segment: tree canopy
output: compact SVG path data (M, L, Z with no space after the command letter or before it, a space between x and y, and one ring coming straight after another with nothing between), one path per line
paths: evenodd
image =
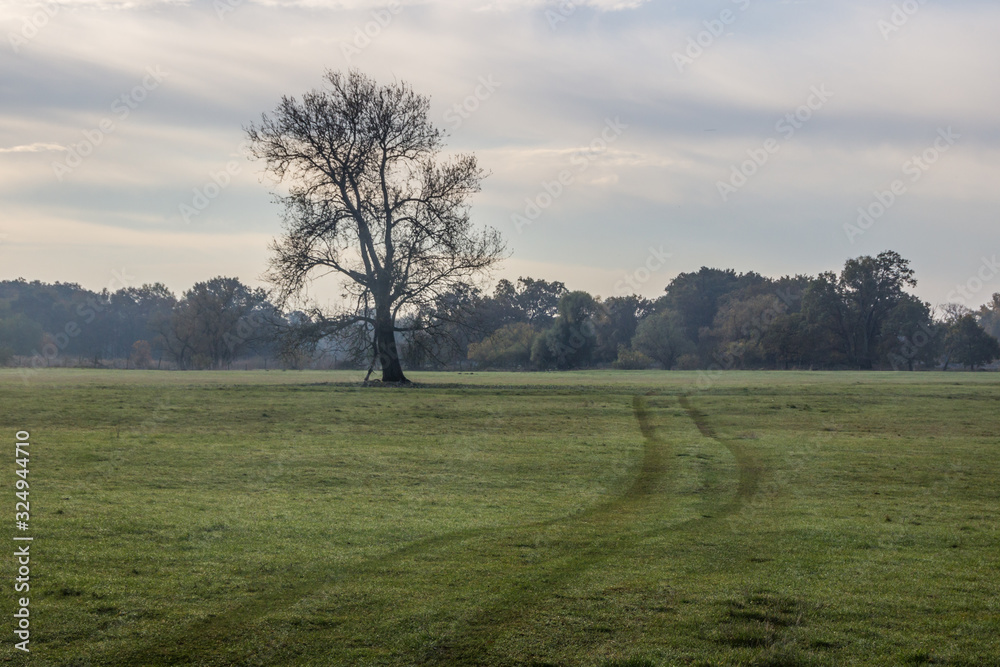
M876 363L884 325L889 315L907 296L903 289L917 285L908 261L895 252L886 251L875 257L865 256L847 261L839 277L831 272L821 274L805 294L805 308L811 321L831 334L847 361L861 369L872 369Z
M986 332L973 315L969 314L960 318L948 333L945 344L956 361L965 365L971 370L1000 358L1000 342Z

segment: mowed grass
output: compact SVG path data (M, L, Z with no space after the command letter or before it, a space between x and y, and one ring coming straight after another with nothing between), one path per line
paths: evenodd
M32 665L749 665L1000 665L1000 374L726 373L413 374L420 388L361 388L358 373L163 373L54 370L27 375L0 371L0 421L10 444L17 429L31 431L32 578L31 583ZM12 443L6 478L12 534L14 465ZM0 660L23 663L8 631ZM15 597L10 583L0 609L10 629ZM2 566L11 582L16 565L9 555Z

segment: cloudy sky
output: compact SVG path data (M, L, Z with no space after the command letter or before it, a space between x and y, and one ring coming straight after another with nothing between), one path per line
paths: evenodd
M1000 116L1000 9L995 2L892 0L555 1L533 0L69 0L46 2L0 0L0 277L77 282L91 288L162 281L177 292L214 275L233 275L256 285L266 265L268 240L280 232L279 212L260 166L242 157L243 127L274 108L280 98L320 87L324 70L355 67L383 82L404 80L432 98L433 120L449 132L448 151L473 151L491 174L473 205L475 220L503 231L513 254L496 277L530 275L607 296L634 291L656 296L675 274L705 265L778 275L837 270L847 258L893 249L913 262L920 296L936 305L950 299L976 307L1000 288L995 258L1000 252ZM317 286L330 299L336 289Z

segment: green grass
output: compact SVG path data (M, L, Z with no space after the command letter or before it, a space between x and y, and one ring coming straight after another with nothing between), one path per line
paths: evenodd
M360 388L358 373L174 373L0 370L0 421L9 443L20 428L31 431L32 577L32 665L580 665L603 667L679 665L1000 665L1000 548L1000 374L725 373L599 372L527 374L413 374L420 388ZM23 663L7 630L0 660ZM0 608L10 630L15 597L10 585ZM5 481L13 524L13 446ZM10 555L2 561L9 582L16 566Z

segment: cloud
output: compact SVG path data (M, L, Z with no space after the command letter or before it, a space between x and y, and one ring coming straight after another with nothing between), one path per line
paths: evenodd
M473 2L466 0L396 0L396 4L403 6L418 5L445 7L459 7L476 11L490 10L499 11L514 10L524 8L543 8L547 7L558 8L571 3L562 3L551 0L480 0ZM251 3L272 7L292 7L342 9L348 10L359 9L383 9L388 4L386 0L227 0L231 5ZM574 9L584 7L604 11L618 11L638 8L650 0L580 0L572 4Z
M34 143L5 148L0 148L0 153L34 153L43 152L66 151L65 147L59 144L39 142Z
M182 5L190 5L192 0L52 0L48 2L40 1L26 3L21 0L0 0L0 9L11 7L17 8L29 15L34 11L43 10L51 16L60 9L75 9L80 8L102 10L128 10L146 8L157 6Z
M60 8L79 8L103 10L131 10L170 6L190 6L222 4L231 9L249 5L276 8L294 8L339 10L384 9L391 3L387 0L54 0L50 2L36 2L29 5L28 9L56 6ZM554 0L479 0L471 2L467 0L395 0L399 6L418 6L460 8L476 11L505 11L526 8L533 9L551 7L566 11L564 4ZM639 8L651 0L579 0L571 4L573 9L588 8L600 11L619 11ZM11 7L24 8L24 0L0 0L0 8Z
M649 245L671 240L681 271L706 265L770 272L812 272L839 267L847 257L892 247L922 266L936 266L920 281L928 299L939 300L971 270L957 252L939 256L943 244L994 247L1000 148L1000 84L990 69L999 56L1000 8L980 1L927 5L888 41L877 30L888 9L853 0L842 3L754 2L681 73L672 59L732 2L584 0L397 0L405 9L371 35L360 36L387 0L0 0L0 16L11 14L13 31L44 6L61 8L18 53L0 48L1 92L0 153L30 154L0 160L0 198L13 238L49 216L82 225L50 234L18 260L32 277L77 280L140 253L152 279L164 275L178 286L206 276L205 266L223 266L249 280L266 260L265 235L279 231L279 207L268 204L271 184L236 152L246 126L282 99L322 85L322 70L356 67L383 82L404 80L431 97L432 121L450 129L448 152L474 152L492 174L474 205L476 221L503 229L517 249L511 268L607 293L622 272L642 261ZM939 128L953 126L963 137L855 247L846 242L841 226L900 175L903 163L931 146ZM738 194L723 202L716 187L776 133L776 124L809 100L812 87L823 84L836 94L780 148ZM176 210L233 160L240 164L241 176L191 226L181 229ZM567 168L575 182L532 226L517 235L510 218ZM54 178L50 162L62 159L108 116L116 128L63 183ZM158 65L170 74L162 85L119 123L110 108ZM608 119L619 117L629 128L603 151L590 151ZM121 232L129 243L113 245L95 260L87 238L99 223L101 243ZM193 256L174 234L196 230L216 235ZM484 100L477 91L483 76L503 84ZM230 257L223 241L231 233L246 258ZM555 27L544 14L575 6ZM363 42L365 47L348 59L343 46ZM457 104L469 112L457 126L452 121ZM581 156L589 158L586 172L575 170ZM586 282L587 270L605 277Z

